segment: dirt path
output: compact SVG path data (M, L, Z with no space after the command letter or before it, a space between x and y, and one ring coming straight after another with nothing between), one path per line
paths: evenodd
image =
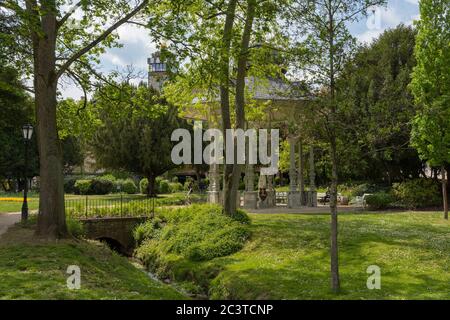
M8 228L17 222L19 222L21 217L21 214L19 213L0 213L0 235L1 235L6 232Z

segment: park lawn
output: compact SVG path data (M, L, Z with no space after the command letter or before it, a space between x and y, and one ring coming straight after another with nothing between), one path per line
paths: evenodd
M24 196L20 193L18 194L0 194L0 212L1 213L20 212L22 207L22 201L5 201L1 200L3 198L21 198ZM89 201L99 201L104 200L119 201L121 198L125 201L145 199L148 197L142 194L125 194L121 195L116 193L117 194L97 195L89 195L88 197ZM39 207L39 194L31 194L28 198L28 206L30 210L37 210ZM80 201L80 203L83 203L87 196L83 195L66 194L65 197L66 201ZM167 194L159 195L157 199L171 198L180 197L184 199L185 197L185 193L174 193L172 194Z
M444 220L441 213L405 212L399 213L340 214L339 221L340 268L342 292L337 296L330 291L329 258L329 215L273 214L251 214L252 222L252 238L241 251L227 257L218 258L208 262L190 262L188 267L200 274L206 270L219 270L209 284L209 293L211 298L258 299L450 299L450 222ZM369 265L378 265L381 269L381 290L368 290L366 284L368 276L366 270Z
M0 299L185 299L186 297L168 286L150 279L145 273L134 266L124 257L120 256L97 242L66 240L51 243L37 240L32 238L33 229L13 226L0 239ZM66 280L69 275L65 273L69 265L78 265L81 270L81 290L69 290L66 285Z
M20 212L22 207L23 202L18 200L19 198L23 198L23 195L16 195L13 197L17 199L17 200L13 201L5 201L4 198L8 198L11 196L6 196L0 195L0 214L3 213L16 212ZM29 210L37 210L39 206L39 201L38 196L33 196L28 198L28 206Z

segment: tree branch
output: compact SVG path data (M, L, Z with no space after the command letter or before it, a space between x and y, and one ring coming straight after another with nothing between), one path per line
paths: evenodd
M57 79L69 68L72 63L82 56L88 52L102 41L107 38L110 34L123 24L125 23L134 16L148 4L149 0L143 0L141 4L136 7L130 12L111 26L106 30L96 39L81 49L67 60L61 67L58 71L56 77Z
M68 19L81 5L81 1L80 1L76 4L68 11L66 13L58 22L57 20L57 31Z

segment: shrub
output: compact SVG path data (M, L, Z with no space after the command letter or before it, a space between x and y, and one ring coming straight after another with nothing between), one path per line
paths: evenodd
M439 187L439 183L431 179L416 179L398 183L393 184L393 193L399 203L411 209L421 208L426 207L439 206L441 203L441 196Z
M121 190L122 191L128 194L133 194L137 193L137 187L135 183L132 179L129 178L125 180L120 180Z
M366 196L365 200L368 207L372 210L377 210L386 209L392 206L395 201L395 199L391 194L384 192L380 192L370 195Z
M89 194L89 193L91 189L92 180L82 179L78 180L75 181L74 187L78 190L80 194L85 195Z
M174 253L185 257L192 260L209 260L213 258L230 254L235 252L240 249L248 237L248 229L244 225L250 221L244 211L240 210L236 217L240 220L238 221L223 214L221 207L212 205L193 205L193 206L172 210L164 210L160 212L158 216L161 222L156 224L152 222L147 228L161 228L160 232L157 237L151 237L146 239L156 241L157 247L164 253ZM153 229L146 234L155 234ZM144 239L136 239L141 241ZM222 238L226 240L219 240Z
M114 190L115 185L113 181L99 177L100 178L95 178L92 180L89 192L90 194L99 195L104 195L110 193Z
M71 218L73 217L68 217L66 220L67 227L69 234L76 238L80 238L84 236L85 235L85 231L83 227L83 224L78 220Z
M106 174L104 175L100 176L102 177L98 177L101 179L110 181L114 183L117 180L115 176L111 174Z
M146 178L144 178L140 180L139 185L140 193L142 194L146 194L147 192L148 183L148 179Z
M158 193L165 194L170 193L171 191L170 189L170 185L168 180L160 180L157 190L158 190Z
M209 205L194 205L178 209L165 209L158 213L157 218L153 221L149 221L137 227L134 232L135 239L140 245L136 251L136 256L143 261L147 267L161 277L173 277L177 280L185 280L194 276L188 269L189 261L206 261L235 253L241 249L250 235L247 224L250 220L244 211L240 210L234 218L222 214L221 206ZM205 272L209 276L214 276L213 269ZM202 274L201 278L207 277Z
M171 193L182 192L184 189L182 184L178 182L173 182L169 183L169 188Z
M187 177L185 182L184 183L183 187L184 191L188 191L190 186L190 185L194 185L195 181L192 177Z
M164 179L161 177L156 177L155 182L155 189L157 193L161 193L160 191L160 187L161 181Z
M71 178L64 182L64 192L66 193L75 194L79 194L79 190L75 187L75 184L77 180L75 178Z

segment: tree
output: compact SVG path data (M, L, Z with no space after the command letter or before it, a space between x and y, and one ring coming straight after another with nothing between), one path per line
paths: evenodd
M160 97L156 91L150 89L145 85L133 86L125 83L115 86L105 86L97 90L94 96L95 106L92 107L98 115L100 122L91 142L96 160L99 164L107 168L118 170L125 170L145 177L149 180L147 192L148 196L156 196L155 181L156 177L175 167L171 157L171 150L175 144L171 141L171 133L178 128L187 128L187 123L178 117L178 110Z
M0 158L0 179L4 179L8 180L15 179L23 179L25 174L29 177L34 176L38 169L38 159L35 136L32 137L31 146L29 154L28 172L25 172L24 143L22 132L22 126L29 123L34 125L32 101L22 87L17 70L2 63L0 66L0 143L1 147Z
M368 8L375 5L384 4L384 0L329 0L303 1L295 1L295 6L291 9L289 14L297 21L299 28L306 32L306 40L301 42L301 50L307 49L308 62L302 66L311 79L317 89L316 95L321 109L316 111L324 118L322 124L325 130L325 138L329 144L331 164L330 206L331 216L331 287L334 292L338 292L340 288L338 252L338 225L337 208L338 158L337 150L339 142L339 131L337 95L339 90L336 81L345 63L354 51L355 41L348 31L346 23L357 20L360 16L365 14Z
M416 31L411 27L400 25L395 28L387 30L383 33L369 45L363 45L358 48L353 58L346 63L337 81L337 85L340 89L337 98L340 106L339 121L345 128L345 141L352 141L340 148L339 154L345 158L341 162L340 172L341 176L353 179L364 179L375 182L389 184L411 178L417 178L423 173L424 163L419 158L417 151L410 145L411 129L411 122L417 110L408 87L411 80L410 75L415 65L414 50ZM353 165L358 160L358 167Z
M85 86L93 69L89 63L90 60L103 51L105 47L116 45L114 31L133 17L143 11L150 0L143 0L139 2L123 0L110 1L105 0L89 1L80 0L66 10L72 1L60 0L5 0L0 3L0 7L8 19L12 19L19 28L6 44L16 54L10 58L22 63L21 66L32 65L30 72L33 76L33 87L35 99L36 120L40 160L40 202L36 235L54 238L64 237L67 233L64 204L62 153L57 127L56 115L58 82L63 75L67 75L80 84ZM82 18L78 21L73 18L75 12L81 13Z
M160 41L169 40L170 44L166 49L168 56L188 60L173 86L166 86L165 91L175 93L175 100L179 99L181 90L188 99L186 103L192 105L193 95L200 101L215 101L220 97L220 122L222 131L233 128L244 128L246 120L246 109L248 109L248 98L245 78L253 74L262 74L274 65L267 60L269 50L273 53L273 47L269 48L268 44L277 45L278 29L276 16L283 1L261 1L251 0L207 1L200 0L174 4L172 1L162 1L159 11L161 15L150 24L149 28L158 30L157 35ZM224 164L224 182L223 186L224 212L229 215L236 213L236 199L241 173L241 165L235 164Z
M444 218L448 220L448 201L445 165L450 164L450 31L450 8L447 0L420 0L420 19L417 23L417 38L414 52L417 62L412 75L411 89L417 104L420 108L413 122L412 141L422 158L427 160L430 166L441 166Z

